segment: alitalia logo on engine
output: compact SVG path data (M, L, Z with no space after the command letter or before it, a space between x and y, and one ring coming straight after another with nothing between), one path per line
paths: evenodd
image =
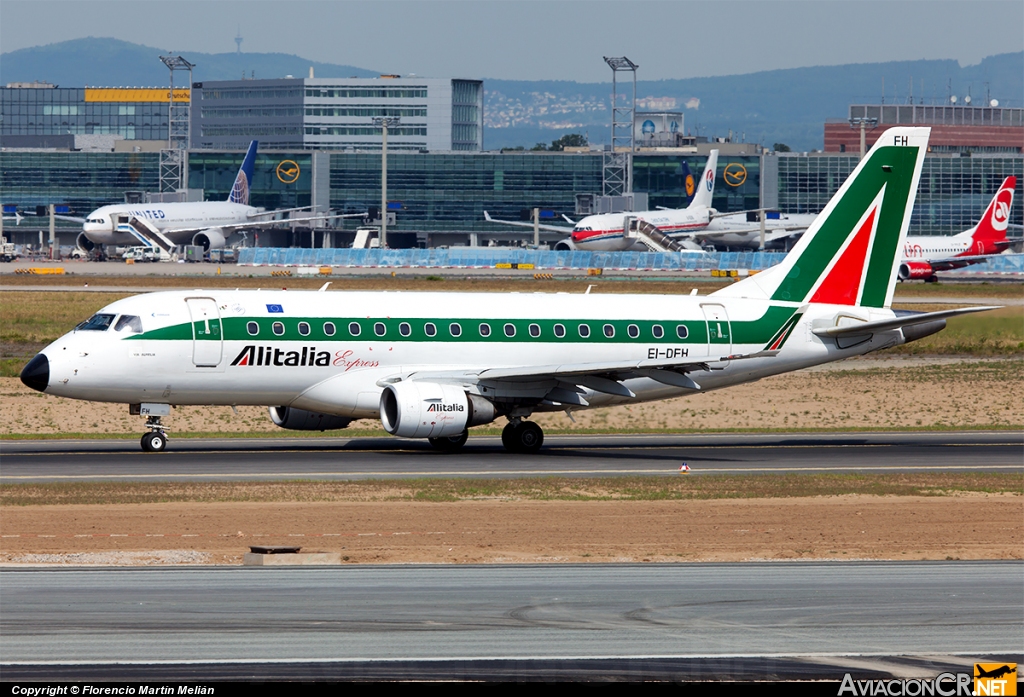
M427 412L460 412L465 410L464 406L460 404L431 403L427 408Z

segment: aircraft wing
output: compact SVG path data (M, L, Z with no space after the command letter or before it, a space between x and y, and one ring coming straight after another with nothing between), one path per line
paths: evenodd
M535 225L531 222L519 221L511 221L496 219L492 218L487 211L484 211L485 221L489 222L498 223L511 226L522 227L533 229ZM572 232L572 228L562 226L548 225L542 223L538 225L538 229L549 231L557 232L568 235Z
M903 311L896 317L892 319L869 322L857 322L838 326L813 328L812 332L818 336L843 337L841 336L860 335L902 328L942 320L948 318L965 314L1000 309L1001 306L981 306L923 313L908 311Z
M176 236L191 235L215 228L226 231L233 231L274 225L285 226L293 223L317 220L351 217L363 217L363 213L356 214L345 214L312 216L299 218L289 218L277 220L253 221L222 225L208 225L196 227L167 229L160 232L169 237Z
M646 377L667 385L698 391L702 388L688 373L713 370L711 363L755 358L774 357L779 351L762 351L751 354L713 357L696 360L653 359L592 363L577 363L460 370L430 371L414 371L404 375L387 378L379 382L380 386L404 380L426 381L465 385L477 385L506 394L524 393L518 398L526 398L529 392L537 401L569 405L587 405L578 387L586 387L598 392L628 397L636 396L620 381L632 378Z
M990 255L978 255L951 257L933 260L924 260L934 271L941 271L954 269L991 260L998 255L988 254ZM916 261L912 259L907 259L903 261Z

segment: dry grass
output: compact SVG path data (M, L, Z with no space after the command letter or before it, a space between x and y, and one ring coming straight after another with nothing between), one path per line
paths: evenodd
M1024 473L918 473L904 474L681 475L673 477L483 479L436 479L336 482L287 481L268 482L0 484L0 506L76 505L105 505L171 503L255 502L270 503L421 501L425 502L498 500L503 501L634 501L817 497L856 494L878 496L951 496L967 492L1024 495Z

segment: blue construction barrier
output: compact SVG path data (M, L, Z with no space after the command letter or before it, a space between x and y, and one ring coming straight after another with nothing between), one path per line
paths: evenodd
M780 262L785 253L742 252L681 254L677 253L598 252L459 247L443 249L349 249L242 248L238 254L238 264L260 266L317 266L387 268L491 268L507 265L545 270L602 268L620 270L663 270L668 271L726 269L764 270Z

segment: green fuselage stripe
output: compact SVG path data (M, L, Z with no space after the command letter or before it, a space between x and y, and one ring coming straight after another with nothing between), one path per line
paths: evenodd
M419 318L239 317L227 317L220 320L224 341L291 341L296 342L367 341L471 343L523 343L540 341L586 344L634 343L652 344L708 343L707 325L704 320L499 319L489 318ZM731 321L732 341L738 344L756 344L766 342L778 332L781 326L793 317L794 309L785 307L770 307L762 317L752 321ZM193 340L221 340L215 326L218 320L210 320L211 331L206 335L204 322L193 323L183 323L131 336L131 340ZM490 335L481 336L480 324L490 325ZM453 337L450 326L458 323L462 334ZM678 336L677 329L679 325L687 327L685 339ZM580 336L580 325L589 326L589 336ZM384 335L378 335L375 330L377 324L384 324ZM505 325L513 325L514 336L506 335ZM564 326L564 336L555 334L556 325ZM308 324L308 334L300 334L300 324ZM328 334L324 328L328 323L334 326L334 334ZM656 325L664 330L661 338L654 335ZM249 323L255 323L258 328L255 334L249 332ZM359 325L357 336L349 331L352 324ZM605 325L613 327L612 337L605 334ZM433 335L427 333L428 323L436 329ZM531 335L531 327L540 328L537 336ZM275 324L284 330L280 335L274 332ZM634 326L636 337L630 334ZM407 327L408 335L401 333Z

